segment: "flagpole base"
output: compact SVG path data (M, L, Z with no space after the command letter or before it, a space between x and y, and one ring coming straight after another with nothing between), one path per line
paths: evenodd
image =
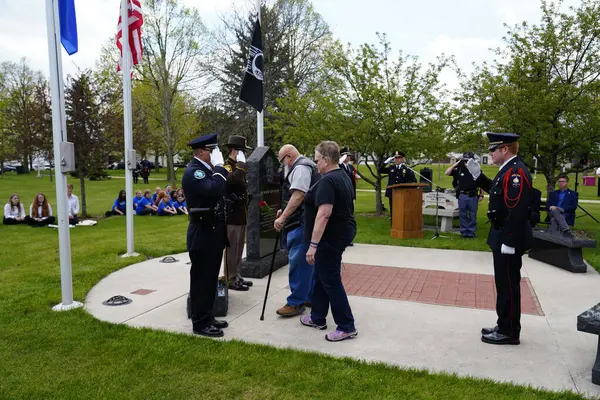
M140 255L139 253L134 252L132 253L126 253L120 256L123 258L132 257L136 257Z
M68 305L64 305L61 303L57 305L52 308L53 311L67 311L78 308L83 307L83 303L75 301L72 302L72 303Z

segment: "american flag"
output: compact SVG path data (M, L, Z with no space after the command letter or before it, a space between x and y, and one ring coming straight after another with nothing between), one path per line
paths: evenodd
M143 51L142 47L141 30L143 23L143 16L142 16L140 0L127 0L128 9L129 37L129 45L131 53L131 58L133 65L137 65L141 61ZM121 16L119 16L118 25L118 32L116 38L117 47L119 48L120 56L117 70L121 71L121 66L123 54L122 35L123 37Z

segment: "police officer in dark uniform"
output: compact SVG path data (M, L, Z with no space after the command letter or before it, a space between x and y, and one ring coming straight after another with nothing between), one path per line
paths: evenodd
M228 172L226 187L226 201L228 205L227 224L227 234L230 246L225 249L225 260L229 290L246 291L253 285L253 282L244 280L241 275L241 264L243 251L245 243L248 208L247 173L248 169L245 159L244 151L251 149L246 146L246 140L243 136L231 135L228 139L227 147L231 150L229 156L225 163L224 167Z
M467 167L475 179L479 187L489 193L489 207L488 216L491 226L487 242L493 252L494 272L497 295L496 309L498 318L496 327L482 329L482 341L493 344L520 344L520 322L521 306L520 287L522 260L523 254L531 248L533 240L532 227L529 219L532 200L532 179L526 164L517 156L519 135L508 133L487 133L490 143L489 149L492 162L501 167L495 178L491 180L482 173L479 164L472 158L467 163Z
M348 147L342 147L340 150L340 154L341 156L339 166L346 174L350 179L353 185L353 199L356 200L356 186L355 173L355 169L353 165L349 163L351 155L349 151Z
M190 289L191 315L194 333L205 336L218 337L223 336L222 329L228 326L227 322L215 320L213 314L213 310L220 268L224 249L227 243L225 220L225 206L224 197L226 180L228 173L224 166L223 156L217 148L217 134L209 134L194 140L188 144L194 151L194 156L188 165L182 179L182 186L186 196L189 214L189 224L187 234L187 247L191 261L190 278Z
M475 157L473 152L465 152L461 159L447 169L445 174L453 177L453 187L455 188L459 206L460 228L462 238L474 238L477 224L477 215L478 203L481 198L479 195L480 190L477 185L473 177L466 167L466 162Z
M404 165L405 159L405 154L399 150L393 156L387 159L379 170L380 173L389 175L387 188L384 196L389 198L390 216L391 218L393 210L392 205L392 190L390 186L403 183L416 183L417 181L416 177L413 171L408 168ZM394 164L392 165L388 165L392 160L393 158Z

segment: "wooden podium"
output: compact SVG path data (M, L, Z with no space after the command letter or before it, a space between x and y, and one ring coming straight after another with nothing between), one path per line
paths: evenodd
M428 186L427 184L417 183L407 183L405 184L397 184L389 186L392 190L392 205L393 209L392 216L392 227L390 233L391 237L403 239L414 238L424 238L422 227L423 223L422 216L422 202L423 188Z

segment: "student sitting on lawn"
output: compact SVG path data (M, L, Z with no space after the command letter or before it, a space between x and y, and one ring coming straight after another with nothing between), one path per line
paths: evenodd
M179 196L174 204L175 209L177 210L178 214L183 214L188 215L187 204L184 197L183 196Z
M29 222L30 226L34 227L38 227L45 226L49 224L53 224L55 222L55 218L52 213L52 209L50 205L47 200L46 196L42 193L38 193L32 202L29 213L31 218Z
M151 197L152 204L156 204L157 202L158 194L160 193L161 189L160 187L156 187L154 192Z
M112 208L111 210L106 212L104 216L108 217L112 215L119 215L121 216L126 214L126 192L125 190L121 190L117 198L113 204Z
M144 197L142 192L141 190L137 190L133 201L133 208L134 212L136 211L139 203ZM148 190L149 192L149 189Z
M158 207L157 214L157 215L162 216L166 216L177 215L177 212L170 199L170 196L166 195L165 195L162 200Z
M144 197L140 200L136 209L136 215L149 215L156 214L158 208L153 203L151 197L151 191L147 188L144 193Z
M28 224L30 217L25 214L24 206L20 201L19 195L15 193L10 196L8 202L4 208L4 213L3 224L8 225L24 224Z

